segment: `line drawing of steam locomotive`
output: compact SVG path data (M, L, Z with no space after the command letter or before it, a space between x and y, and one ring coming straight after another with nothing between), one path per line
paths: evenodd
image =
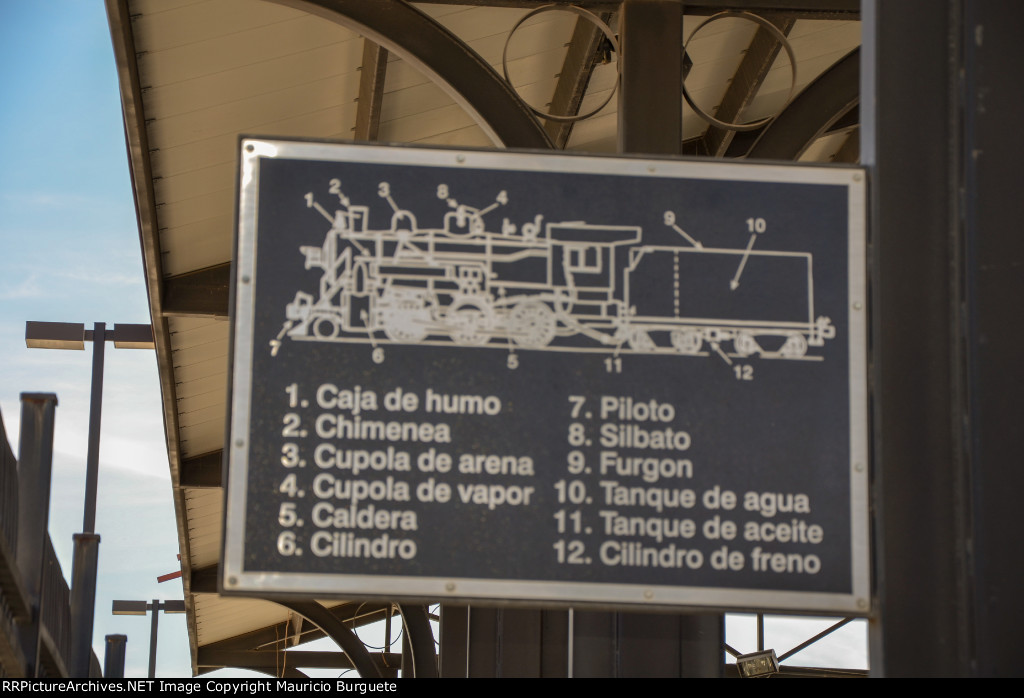
M811 253L752 249L764 226L761 219L746 248L705 247L676 225L674 212L665 211L665 224L680 233L679 245L644 244L641 227L545 220L540 214L517 226L504 217L498 231L488 231L483 216L508 201L503 191L493 205L479 209L450 200L440 228L421 227L415 212L396 206L385 181L379 193L392 207L388 228L371 229L369 206L354 205L341 195L342 207L330 213L307 194L307 206L320 212L331 224L321 246L300 246L306 270L321 270L317 292L299 290L285 309L286 322L272 345L274 355L284 336L297 341L417 344L537 350L723 356L823 360L808 354L808 347L821 347L836 334L829 317L815 317Z

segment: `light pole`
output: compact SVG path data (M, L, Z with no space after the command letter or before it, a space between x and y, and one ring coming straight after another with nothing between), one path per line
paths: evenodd
M107 332L105 323L95 323L92 330L86 330L84 324L27 321L26 326L26 347L34 348L84 350L85 341L93 342L93 351L83 532L73 536L74 548L72 570L71 603L72 640L70 673L72 677L85 678L89 676L100 537L95 531L96 503L99 466L99 446L105 342L113 341L116 348L155 348L151 325L131 324L115 324L113 331Z
M148 610L152 612L148 678L155 678L157 643L158 617L161 610L165 613L185 614L185 604L183 600L161 601L155 598L150 604L145 601L114 600L112 604L112 615L145 615Z

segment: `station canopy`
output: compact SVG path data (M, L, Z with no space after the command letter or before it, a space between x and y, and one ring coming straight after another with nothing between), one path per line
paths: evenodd
M240 135L476 147L529 147L600 153L615 153L619 120L615 96L594 116L575 122L535 119L523 105L508 109L516 94L540 112L586 115L606 100L616 86L618 57L603 33L586 18L567 11L542 12L515 27L527 13L548 2L497 0L408 3L392 0L107 0L123 105L129 155L156 343L194 673L235 665L274 673L274 651L324 636L295 611L272 601L221 597L217 591L223 513L222 462L228 394L228 303ZM684 156L780 158L817 162L856 162L859 149L857 125L859 9L857 0L709 0L685 4L684 38L717 11L742 8L768 20L777 32L738 15L704 25L687 44L682 71L692 103L721 122L747 124L779 116L765 127L739 131L713 126L682 100ZM324 611L338 619L364 621L382 617L387 604L329 601ZM574 4L589 9L615 32L620 3L582 0ZM504 51L511 89L502 77ZM795 85L789 54L796 56Z

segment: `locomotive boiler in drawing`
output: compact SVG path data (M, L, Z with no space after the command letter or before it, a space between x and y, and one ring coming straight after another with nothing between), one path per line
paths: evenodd
M676 226L674 212L664 212L664 223L679 232L678 244L647 244L640 226L605 225L582 221L548 221L542 213L517 225L505 217L496 231L488 230L484 216L508 200L502 191L495 204L481 210L452 201L439 227L423 226L413 211L397 207L382 182L382 195L392 206L387 227L371 227L369 207L345 202L332 214L307 196L307 203L331 222L321 246L300 246L306 270L320 270L319 287L313 292L300 289L285 310L286 322L276 340L323 341L504 347L528 349L695 355L716 352L724 356L807 359L809 347L820 347L836 333L829 318L815 315L811 253L754 249L763 220L751 221L751 238L746 248L705 247Z

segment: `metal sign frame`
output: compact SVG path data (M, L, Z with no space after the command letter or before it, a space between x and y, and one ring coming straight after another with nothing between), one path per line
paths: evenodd
M695 607L868 613L869 581L865 227L865 185L862 169L445 149L242 138L232 313L231 384L222 593L317 598L365 597L631 608ZM450 429L447 447L475 478L436 468L437 447L407 442L439 438L440 424ZM436 419L457 373L464 403ZM316 533L306 499L316 475L318 506ZM418 184L430 193L405 209L400 204ZM443 482L449 483L447 507L432 500ZM530 383L551 387L544 396L523 392ZM499 448L519 449L519 458L488 455ZM761 457L782 475L777 482L757 462ZM377 538L360 538L358 515ZM560 202L577 199L576 208L560 216ZM528 199L531 213L508 202Z

